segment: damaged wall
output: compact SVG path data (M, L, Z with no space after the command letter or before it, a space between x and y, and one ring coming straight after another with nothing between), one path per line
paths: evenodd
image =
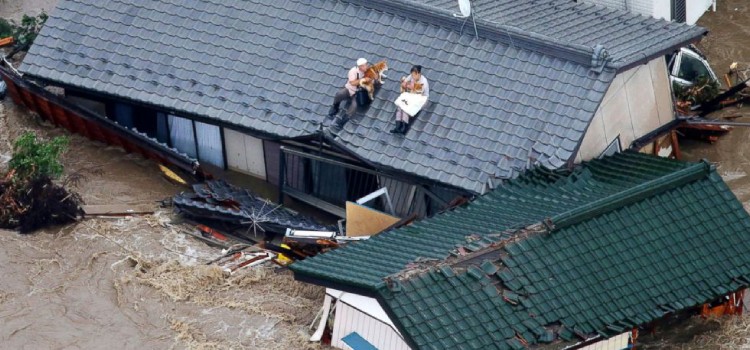
M576 162L596 158L606 149L608 145L619 137L622 149L627 149L634 140L673 120L673 111L671 91L664 57L659 57L646 64L635 67L618 75L610 86L585 135L576 158Z
M379 349L406 350L410 349L384 311L375 299L351 293L343 293L329 289L328 293L338 298L336 308L332 333L331 346L340 349L352 349L341 339L355 331L363 338Z

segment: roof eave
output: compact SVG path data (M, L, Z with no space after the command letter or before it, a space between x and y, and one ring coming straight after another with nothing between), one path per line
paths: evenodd
M654 59L668 54L686 45L700 41L705 36L708 34L708 30L701 27L697 27L702 29L701 31L688 38L678 42L670 46L644 55L640 58L632 58L621 63L614 63L611 65L607 65L615 69L617 73L621 73L639 65L647 63Z
M481 194L481 189L485 184L477 181L473 182L475 186L471 188L463 187L412 173L399 169L387 166L383 164L373 162L361 156L344 144L338 141L334 134L324 132L323 135L324 140L330 144L334 148L358 160L372 168L380 170L387 174L395 175L415 182L419 182L430 185L437 185L450 188L473 195L477 195Z
M158 111L162 111L169 114L173 114L197 121L237 130L252 136L267 140L275 141L291 139L298 139L313 136L315 134L305 134L289 137L271 133L264 131L230 123L213 118L181 110L129 98L118 96L86 87L73 85L60 81L21 71L27 79L29 77L37 81L61 87L66 90L76 91L97 97L113 100L118 100L136 106L140 106Z

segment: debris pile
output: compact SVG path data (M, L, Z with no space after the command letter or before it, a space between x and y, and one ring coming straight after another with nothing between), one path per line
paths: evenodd
M28 233L47 226L63 224L77 220L84 214L81 208L83 201L78 194L69 191L64 188L68 183L75 182L76 178L70 178L61 184L53 182L62 174L62 166L57 159L67 146L67 139L58 137L49 141L37 140L36 135L32 133L25 133L16 140L14 147L14 154L9 163L10 168L0 182L0 228L11 229L19 229L21 233Z
M719 83L708 76L699 76L691 86L684 86L677 83L673 83L673 89L678 109L682 111L684 115L689 111L690 107L700 105L710 101L717 97L720 92L719 87L720 89Z
M223 180L210 180L203 183L193 185L193 192L184 192L177 195L173 198L173 203L180 213L202 222L209 221L220 222L242 227L256 236L260 233L266 235L270 234L283 235L287 228L306 230L324 231L332 229L330 227L317 223L314 219L310 218L256 195L249 191L229 184Z
M270 261L275 261L276 256L273 252L254 246L239 244L222 251L222 255L218 258L210 262L209 265L215 265L221 268L224 273L230 275L241 269L260 265Z

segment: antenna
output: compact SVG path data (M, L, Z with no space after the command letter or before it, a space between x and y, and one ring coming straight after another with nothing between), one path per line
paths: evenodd
M462 15L453 14L454 17L459 18L463 18L464 20L460 29L460 33L462 33L465 24L469 17L471 17L475 31L475 35L478 39L478 33L476 24L472 10L471 0L458 0L459 9Z

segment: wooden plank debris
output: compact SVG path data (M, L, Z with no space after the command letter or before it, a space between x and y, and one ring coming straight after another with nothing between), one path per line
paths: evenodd
M12 45L14 42L14 38L12 37L6 37L4 38L0 38L0 47L3 47L8 45Z
M346 204L346 236L350 237L367 236L373 235L382 232L383 230L400 221L400 218L360 205L356 203L347 201Z
M111 205L83 205L82 207L86 216L117 216L140 215L152 214L155 210L154 205L139 205L117 204Z

